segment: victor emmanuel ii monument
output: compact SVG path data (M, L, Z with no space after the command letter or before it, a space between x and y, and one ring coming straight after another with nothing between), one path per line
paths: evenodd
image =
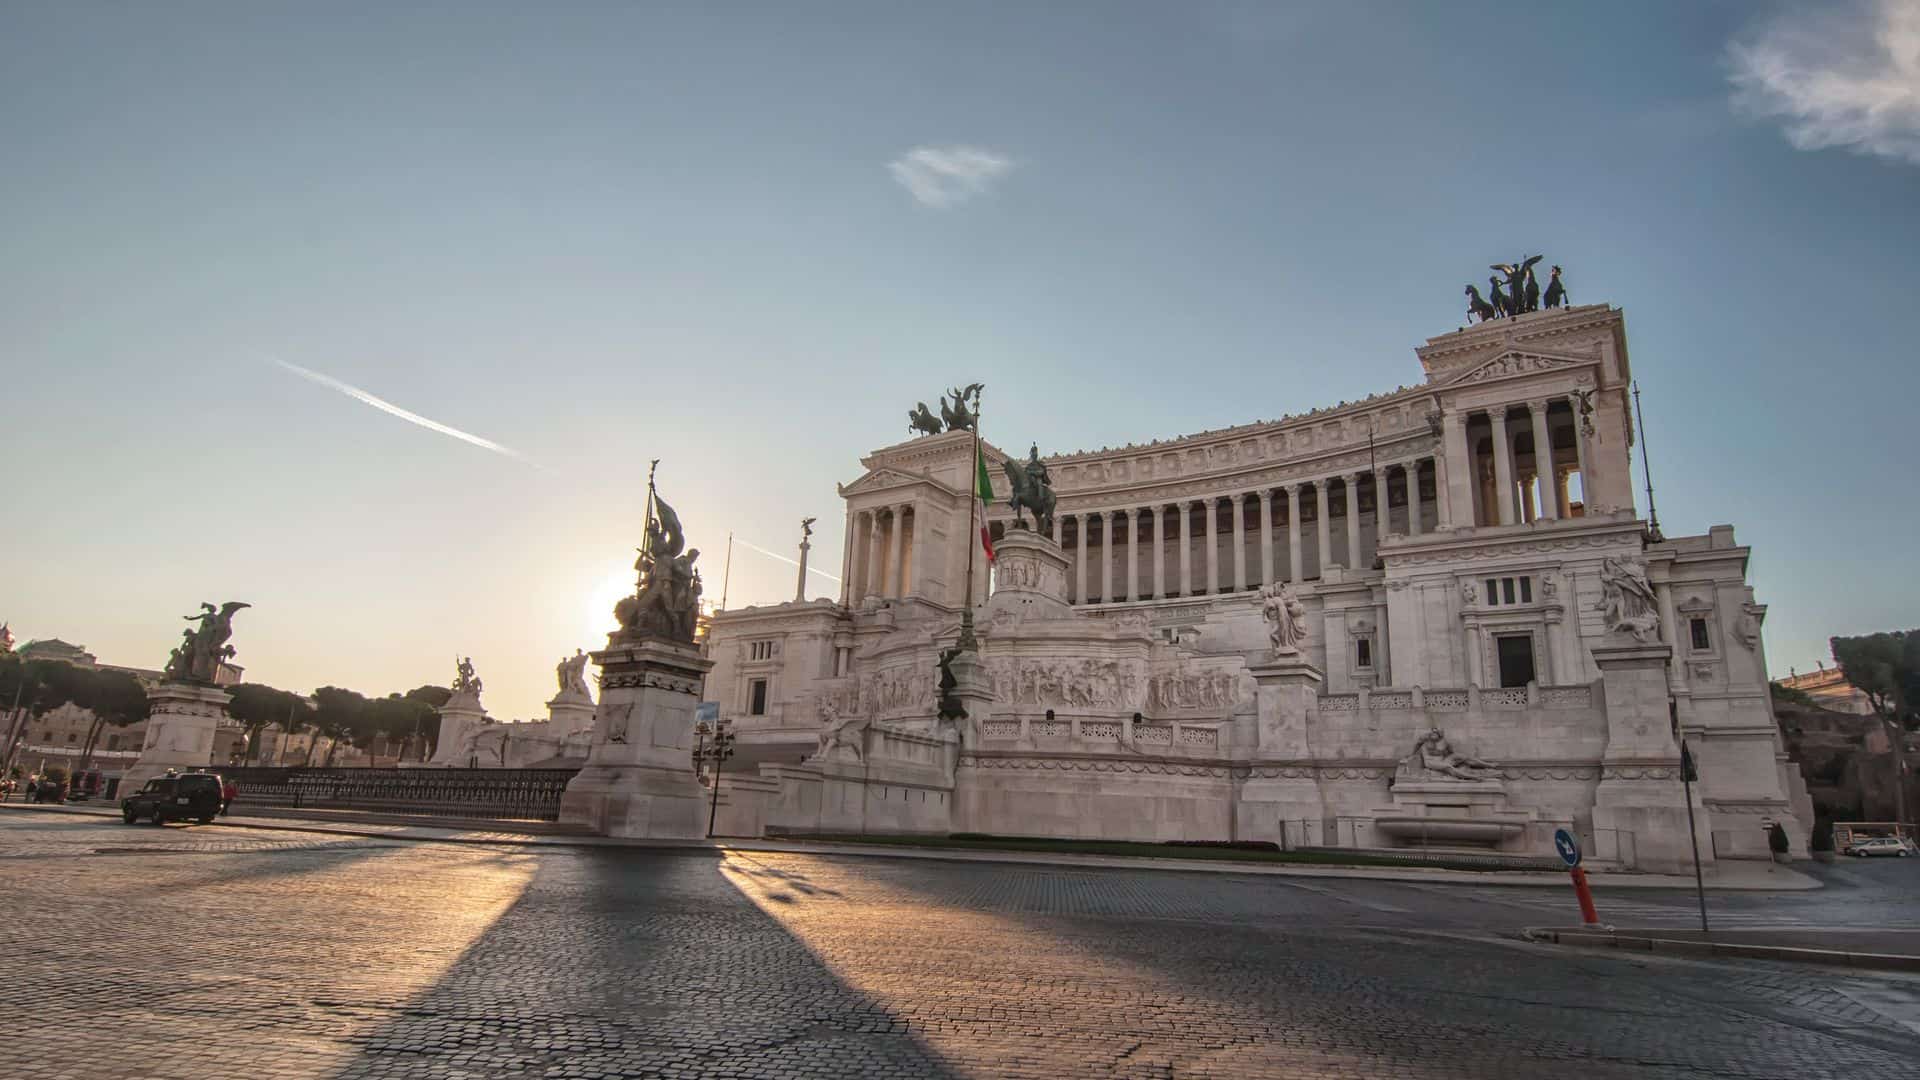
M1634 508L1629 350L1622 311L1605 305L1571 306L1556 266L1542 302L1534 258L1498 266L1491 303L1467 289L1475 323L1416 347L1418 384L1290 417L1112 449L1017 459L980 440L977 386L909 412L913 437L865 456L861 475L838 489L845 506L841 597L722 612L713 618L704 660L660 596L686 592L688 573L653 566L599 662L607 673L583 792L611 790L609 769L685 733L635 730L614 688L676 696L670 708L690 711L700 684L738 734L741 768L723 777L721 833L893 831L1173 840L1255 840L1358 848L1471 847L1547 855L1555 828L1572 827L1600 862L1671 872L1690 857L1678 739L1690 742L1701 780L1693 787L1702 858L1768 858L1765 822L1783 821L1800 849L1812 811L1772 721L1757 604L1732 526L1664 538ZM664 835L680 829L690 781L683 747L651 799L673 826L625 824ZM569 791L572 818L616 829L608 795L586 811ZM977 529L976 476L994 485L984 513L991 571Z

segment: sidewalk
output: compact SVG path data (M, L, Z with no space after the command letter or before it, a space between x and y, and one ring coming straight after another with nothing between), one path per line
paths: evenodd
M1528 940L1559 945L1653 952L1696 957L1754 959L1823 964L1873 970L1920 971L1920 930L1894 929L1731 929L1704 933L1696 929L1583 927L1562 929L1530 928L1521 935Z
M1526 871L1482 872L1440 868L1301 865L1152 857L972 850L757 839L687 840L618 838L564 831L544 823L525 823L528 827L469 828L409 823L395 818L346 822L243 814L219 819L213 827L278 830L409 841L510 846L700 852L764 852L1040 866L1175 871L1202 873L1532 887L1568 888L1568 877L1563 873ZM1796 891L1822 888L1820 881L1773 862L1721 862L1705 877L1707 889L1737 891ZM1588 878L1595 886L1612 889L1693 889L1692 876L1594 872ZM50 805L7 802L0 810L59 813L118 819L120 811L109 805Z

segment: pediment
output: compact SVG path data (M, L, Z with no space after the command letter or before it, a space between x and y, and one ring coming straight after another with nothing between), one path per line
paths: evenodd
M928 482L926 477L913 475L894 469L881 468L872 470L857 480L841 488L841 495L853 495L867 492L891 489L910 484Z
M1567 356L1531 350L1509 350L1464 371L1449 380L1446 385L1454 387L1496 381L1551 371L1567 370L1571 371L1590 367L1597 362L1594 358Z

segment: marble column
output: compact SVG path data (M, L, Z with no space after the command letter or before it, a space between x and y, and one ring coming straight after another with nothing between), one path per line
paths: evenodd
M1361 536L1359 510L1359 473L1349 473L1344 476L1347 523L1347 537L1346 564L1349 569L1358 570L1364 565L1361 555Z
M1190 502L1177 505L1180 516L1180 539L1181 543L1180 556L1180 590L1183 597L1194 595L1194 582L1192 568L1192 523L1193 511L1200 503Z
M1101 603L1112 603L1114 596L1114 516L1112 512L1102 512L1099 516L1102 524L1101 557L1102 568L1101 579Z
M1590 512L1590 493L1591 480L1588 470L1587 436L1584 431L1584 424L1580 415L1578 397L1569 399L1573 409L1574 439L1578 467L1582 482L1583 514Z
M868 511L869 529L867 564L863 578L863 598L883 594L881 575L884 561L884 537L881 526L880 512L878 508Z
M1300 503L1301 485L1293 484L1286 487L1288 522L1289 562L1289 581L1297 584L1303 580L1303 544L1300 523Z
M1063 523L1064 515L1056 515L1053 520L1051 538L1056 546L1062 545L1063 531Z
M1087 514L1076 515L1077 556L1075 567L1075 588L1074 603L1086 604L1088 545L1088 523Z
M906 506L900 505L892 508L892 520L890 561L888 567L888 577L889 595L896 597L904 597L905 514Z
M1443 414L1442 427L1442 450L1436 457L1436 494L1439 524L1453 526L1473 526L1478 520L1474 511L1474 478L1471 453L1466 437L1464 420L1457 411Z
M1489 410L1494 468L1494 484L1495 506L1489 522L1496 525L1510 525L1518 521L1514 499L1514 469L1512 459L1512 446L1506 425L1506 406L1499 406Z
M1153 598L1162 599L1166 596L1165 579L1165 549L1167 512L1165 506L1156 506L1152 508L1153 522Z
M1263 586L1271 585L1274 581L1274 562L1272 521L1274 500L1272 489L1264 489L1260 492L1261 514L1260 549L1261 553L1261 582Z
M1231 496L1233 508L1233 537L1234 547L1232 565L1234 589L1238 591L1246 591L1247 585L1245 543L1246 539L1245 516L1245 493L1236 493Z
M1331 542L1330 515L1330 493L1327 479L1315 480L1317 517L1316 537L1318 546L1316 564L1316 576L1324 578L1324 570L1328 567Z
M857 531L857 515L848 514L846 518L845 539L843 543L843 558L841 580L840 602L843 606L851 604L853 599L853 562L855 542Z
M1220 591L1221 583L1218 553L1217 521L1218 497L1211 497L1203 501L1203 521L1206 549L1206 566L1208 595L1217 595Z
M1381 466L1374 472L1374 482L1376 497L1376 532L1374 546L1374 551L1377 556L1380 541L1393 534L1390 504L1390 490L1387 467Z
M1422 511L1420 495L1420 461L1416 459L1407 463L1404 468L1406 496L1408 511L1408 536L1419 536L1422 532Z
M1114 599L1134 600L1138 579L1137 536L1137 526L1132 510L1123 509L1115 512L1115 520L1120 523L1121 553L1125 567L1123 584Z
M930 516L921 514L916 507L912 513L913 523L908 568L903 595L926 596L927 573L926 566L929 549L927 535L930 527L928 521Z
M1547 419L1547 400L1528 402L1534 443L1535 474L1539 500L1537 517L1547 519L1559 517L1556 506L1558 485Z

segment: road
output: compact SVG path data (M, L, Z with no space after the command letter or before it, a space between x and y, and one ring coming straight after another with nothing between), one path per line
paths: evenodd
M11 903L1 931L0 1044L23 1075L156 1079L229 1075L270 1078L731 1076L1074 1077L1913 1077L1920 1074L1920 979L1814 967L1621 956L1525 944L1504 936L1520 926L1571 922L1572 899L1556 890L750 853L690 854L412 843L278 831L120 825L108 819L0 812L0 859ZM1712 895L1720 924L1914 925L1920 859L1820 868L1832 887L1814 893ZM1602 914L1615 922L1688 922L1691 895L1600 890Z

